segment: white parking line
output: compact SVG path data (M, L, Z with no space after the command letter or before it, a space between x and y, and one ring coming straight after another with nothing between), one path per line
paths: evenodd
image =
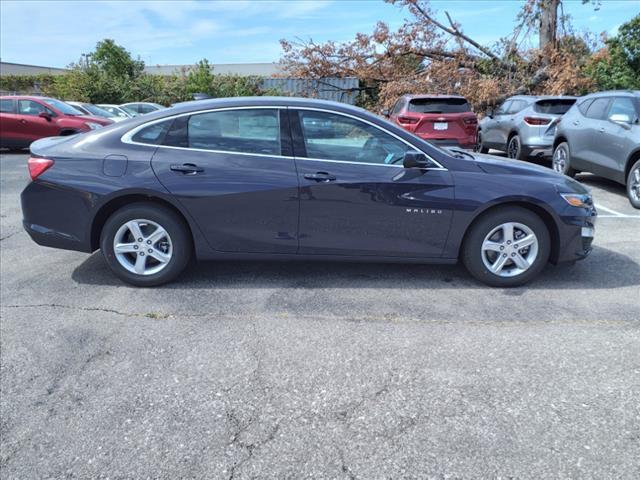
M603 214L598 215L599 218L635 218L640 219L640 215L632 215L624 214L609 208L603 206L599 204L595 204L596 209L605 211L609 213L609 215Z

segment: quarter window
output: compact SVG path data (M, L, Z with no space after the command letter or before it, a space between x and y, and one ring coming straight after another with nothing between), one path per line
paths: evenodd
M153 145L160 145L164 139L165 135L172 123L173 119L167 121L156 123L146 127L137 132L131 139L131 140L135 142Z
M512 101L506 101L500 105L495 112L495 115L501 115L506 114L512 103Z
M379 129L361 121L333 113L300 110L299 114L302 126L307 157L309 158L346 161L379 164L397 164L402 162L405 152L413 148Z
M593 101L593 99L588 99L578 104L578 108L582 115L586 115L586 113L589 107Z
M599 98L594 100L588 108L586 114L587 118L598 119L604 119L606 115L607 109L611 98Z
M523 109L524 109L527 103L526 101L520 100L514 100L511 104L507 112L509 114L514 114L519 112Z

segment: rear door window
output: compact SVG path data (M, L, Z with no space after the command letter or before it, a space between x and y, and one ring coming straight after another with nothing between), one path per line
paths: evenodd
M4 99L0 100L0 113L15 113L15 100L11 99Z
M186 132L186 141L189 148L194 148L219 151L269 155L281 155L279 113L278 109L241 109L234 110L211 112L191 115L186 122L177 122L171 133L168 137L169 141L185 141L180 139Z
M548 99L537 101L534 105L534 111L539 113L564 115L571 107L575 103L575 99Z
M509 114L514 114L519 112L525 108L527 104L527 102L523 100L513 100L507 112Z
M605 119L608 108L610 102L610 98L596 98L591 104L588 108L586 114L587 117L593 119Z
M438 114L457 113L469 112L472 109L466 99L462 98L418 98L418 99L409 100L408 111L412 112L429 114L428 113Z

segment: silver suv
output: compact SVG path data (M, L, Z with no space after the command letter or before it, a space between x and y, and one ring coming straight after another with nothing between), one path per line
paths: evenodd
M554 143L553 170L571 176L580 171L587 171L626 185L628 198L635 209L640 207L640 91L612 91L597 93L581 97L567 113L558 125Z
M576 102L576 97L560 96L526 96L522 95L508 98L495 110L490 112L479 124L477 150L485 154L491 148L506 152L509 158L519 159L523 160L531 156L536 157L550 157L552 153L553 142L556 126L556 121Z

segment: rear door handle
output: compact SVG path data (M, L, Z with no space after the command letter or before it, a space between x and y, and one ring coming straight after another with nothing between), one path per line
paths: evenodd
M329 172L319 172L315 173L308 173L304 174L304 178L309 180L313 180L319 182L327 182L336 180L336 176L328 173Z
M603 133L605 132L605 128L604 127L600 127L602 128L599 128L599 132Z
M177 164L173 164L170 166L170 170L182 173L186 175L194 175L197 173L203 172L204 170L203 168L191 163L186 163L181 165Z
M573 121L573 125L576 126L580 125L580 122L578 121Z

